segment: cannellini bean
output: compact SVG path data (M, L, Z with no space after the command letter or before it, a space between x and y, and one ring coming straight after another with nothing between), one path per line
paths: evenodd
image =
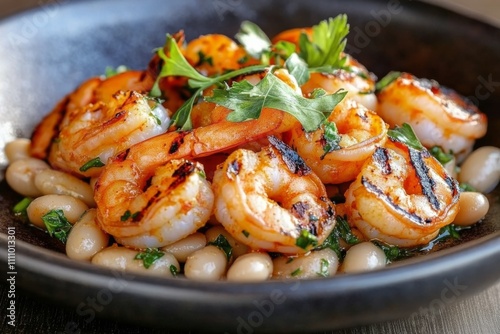
M164 255L156 259L149 268L145 268L143 260L134 258L141 252L124 247L115 245L110 247L106 248L99 252L92 258L91 263L114 269L124 270L134 272L155 276L172 277L180 271L180 265L173 255L169 253L164 253Z
M187 278L195 280L206 281L215 281L221 279L225 273L227 264L227 259L226 254L216 246L210 245L192 253L187 259L184 268L184 273Z
M489 202L487 198L483 194L476 192L463 192L460 194L459 205L460 209L453 223L457 225L464 226L468 226L473 224L484 218L489 209Z
M30 158L30 150L31 140L26 138L19 138L5 144L5 151L8 161L11 163L17 160L28 158Z
M6 171L6 180L10 187L18 193L28 197L36 197L42 195L42 192L35 186L34 179L36 174L42 170L51 168L48 164L41 160L33 158L17 159L9 165Z
M242 244L229 234L222 225L215 225L206 231L205 234L208 242L214 242L221 233L225 237L232 248L232 255L234 259L244 254L248 253L249 249L247 245Z
M33 200L27 208L27 212L28 218L32 224L45 229L45 225L41 217L50 211L59 209L62 210L67 220L72 224L76 223L82 215L89 207L82 201L71 196L65 195L44 195Z
M79 260L90 261L95 254L108 246L109 239L109 235L100 228L96 222L96 209L89 209L84 214L75 224L70 231L66 244L66 253L69 258Z
M194 252L205 247L206 245L206 238L204 234L197 232L186 237L172 244L162 247L161 250L168 252L174 255L178 261L182 263L186 262L188 256Z
M255 252L253 253L249 253L242 255L236 259L227 272L227 280L230 281L247 282L260 281L264 281L268 279L272 276L273 268L273 262L269 254Z
M313 251L307 254L296 257L289 257L283 256L273 259L273 278L281 279L282 278L308 278L332 276L337 272L339 261L336 253L333 250L327 248L317 251Z
M51 169L47 169L39 172L35 175L34 181L35 185L44 195L53 194L69 195L81 200L86 203L90 207L95 207L95 202L93 196L93 190L89 184L69 174Z
M385 254L382 249L370 242L362 242L351 247L347 252L342 265L342 271L346 273L351 273L367 271L374 270L380 268L385 267L386 263L386 258Z
M485 146L477 149L468 156L461 166L458 178L459 182L468 183L478 191L482 193L487 193L492 191L497 185L500 179L500 148L489 146Z

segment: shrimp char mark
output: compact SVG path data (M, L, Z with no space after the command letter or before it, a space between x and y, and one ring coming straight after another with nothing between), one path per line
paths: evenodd
M371 239L377 239L397 246L408 247L426 244L438 234L440 228L452 223L458 211L459 188L457 182L449 176L444 168L427 150L416 150L392 139L387 141L386 147L377 148L371 158L366 162L357 178L350 186L346 193L346 212L350 221L367 237Z
M258 153L243 149L235 150L215 173L213 184L215 199L214 214L227 230L239 241L255 249L292 254L306 253L314 246L322 243L334 228L335 222L335 213L334 204L328 199L325 188L321 181L310 169L295 151L274 136L269 136L270 145L264 148Z

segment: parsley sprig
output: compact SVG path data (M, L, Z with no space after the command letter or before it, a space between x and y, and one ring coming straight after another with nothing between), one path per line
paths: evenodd
M61 242L66 243L69 233L72 227L71 223L67 219L64 214L63 210L59 209L55 209L48 212L41 217L42 220L47 229L47 231L51 237L54 237L60 240Z

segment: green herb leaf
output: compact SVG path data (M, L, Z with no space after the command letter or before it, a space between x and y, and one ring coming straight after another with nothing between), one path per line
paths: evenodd
M317 274L322 277L328 277L329 275L329 271L328 269L330 264L329 261L323 258L320 261L320 270Z
M454 155L451 153L445 153L441 147L439 146L434 146L430 148L429 151L433 157L434 156L443 166L454 158Z
M211 57L207 57L201 50L199 51L198 52L198 58L199 56L198 64L200 65L206 63L210 65L211 66L213 66L213 58Z
M293 277L295 277L302 273L302 269L300 267L298 268L292 272L291 273L290 275Z
M329 153L335 150L339 150L341 148L339 144L341 140L341 136L339 133L335 123L334 122L324 121L323 147L324 153L321 157L322 159Z
M300 236L296 239L296 245L302 249L306 249L312 246L313 247L317 246L318 241L316 236L306 230L301 230Z
M279 41L273 45L272 49L275 54L279 56L283 59L287 59L293 54L296 52L296 48L295 44L292 43L287 41Z
M148 269L154 262L160 258L165 255L165 253L156 248L148 248L142 252L140 252L133 258L137 260L142 260L145 268Z
M123 65L119 65L118 67L114 68L110 66L107 66L105 69L105 77L108 78L127 71L130 69L127 66Z
M299 86L301 86L308 81L310 77L309 70L307 65L296 53L292 53L285 62L285 66L290 74L296 79Z
M172 276L176 277L178 274L178 270L176 266L172 264L169 268L172 275Z
M441 228L439 234L440 235L448 236L455 239L459 239L461 238L459 232L460 229L455 225L454 224L450 224Z
M50 236L52 236L64 243L66 243L69 231L71 230L72 226L65 216L63 211L60 209L56 209L48 212L41 217L42 220L45 225Z
M105 166L105 164L101 161L99 157L95 157L97 158L92 159L79 168L80 172L84 172L90 169L91 168L97 168Z
M329 95L325 95L315 99L308 99L299 94L273 74L269 72L259 83L254 86L247 81L235 82L232 87L224 90L220 89L214 90L212 97L205 97L207 101L219 104L233 110L227 117L228 121L238 122L259 118L262 109L266 107L281 110L289 113L299 120L306 131L315 131L331 112L336 105L344 98L346 92L342 92Z
M346 38L349 32L349 26L347 22L347 16L344 14L322 21L319 24L312 27L312 40L303 32L299 38L299 45L300 51L299 55L309 66L312 71L330 72L334 69L343 67L346 59L342 54L347 42Z
M244 230L242 230L242 234L247 238L249 237L250 233L248 231Z
M336 220L337 223L335 228L338 232L340 237L349 244L352 245L359 243L360 241L352 232L347 220L346 217L338 216L337 215Z
M395 140L405 144L408 146L413 148L417 150L421 150L425 148L423 146L420 142L410 125L405 122L401 127L397 126L393 129L388 130L388 136Z
M335 227L330 234L325 240L322 244L315 248L315 250L319 250L323 249L328 248L332 249L337 255L340 261L344 258L345 254L345 249L340 245L340 240L344 240L347 244L353 245L359 243L360 241L353 233L345 217L340 216L336 215L336 223Z
M376 92L379 92L389 85L394 81L401 76L401 72L393 71L389 72L389 73L376 83L375 88Z
M459 184L459 188L461 192L477 192L477 190L471 185L467 183L463 182Z
M269 38L262 30L259 26L249 21L243 21L240 26L240 30L235 37L241 44L250 55L256 59L260 59L263 53L269 50L271 46L271 42Z
M208 245L213 245L217 247L223 251L226 255L228 261L229 261L232 255L232 247L224 235L220 234L213 242L209 242Z
M13 207L13 211L15 215L27 215L26 210L29 205L32 201L32 199L27 197L25 197L20 201Z

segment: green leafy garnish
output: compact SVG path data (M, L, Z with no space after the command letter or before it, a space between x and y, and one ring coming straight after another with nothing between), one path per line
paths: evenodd
M115 68L110 66L107 66L105 69L105 77L108 78L127 71L130 69L127 66L123 65L119 65L119 66Z
M121 221L126 221L131 218L134 219L141 213L139 212L132 213L128 210L126 210L122 216L120 218Z
M246 237L248 238L250 234L248 231L244 230L242 230L242 234Z
M461 192L477 192L477 190L471 185L467 183L463 182L459 184L459 188Z
M413 254L412 250L407 249L396 246L386 244L379 241L372 241L374 244L383 250L386 257L386 262L388 263L411 256L411 254Z
M292 76L296 79L300 87L309 80L310 76L308 67L304 60L299 57L296 53L292 53L288 58L285 63L285 67Z
M60 209L55 209L48 212L41 217L42 220L45 225L50 236L56 238L62 242L66 243L68 236L69 231L71 230L72 226L65 216L63 211Z
M176 277L178 274L178 270L176 266L172 264L169 268L172 275L172 276Z
M199 56L198 64L200 65L204 63L206 63L212 66L213 64L213 58L211 57L207 57L202 51L198 51L198 58Z
M213 242L209 242L208 245L213 245L217 247L223 251L226 255L228 261L229 261L232 255L232 247L229 243L227 239L224 235L220 234Z
M341 135L339 133L335 123L331 122L325 121L324 125L323 144L323 148L324 154L320 157L322 159L329 153L335 150L339 150L341 148L339 144L341 139Z
M292 272L291 271L291 276L294 277L295 277L302 273L302 269L300 267L298 268Z
M394 140L398 141L405 144L413 149L420 150L424 149L423 145L420 142L410 125L404 122L401 127L397 126L393 129L388 130L388 136Z
M454 155L451 153L445 153L441 147L439 146L434 146L430 148L429 151L434 158L436 158L443 166L454 158Z
M84 172L90 169L91 168L97 168L105 166L105 164L101 161L99 157L97 157L95 158L90 160L78 169L82 172Z
M304 32L299 36L299 46L300 50L299 55L308 64L310 71L321 72L331 72L335 69L341 68L344 66L346 59L342 54L347 42L346 38L349 32L349 26L346 15L342 14L334 18L329 18L312 27L312 36L311 40Z
M240 27L240 31L234 36L244 47L248 54L257 59L261 59L262 55L270 50L271 42L268 36L262 30L259 26L249 21L243 21Z
M142 260L145 268L148 269L154 262L160 258L165 255L165 253L156 248L147 248L147 249L139 253L133 258L137 260ZM170 270L172 270L171 267Z
M212 97L206 97L205 100L219 104L233 110L227 117L228 121L238 122L259 118L262 108L267 107L285 111L292 115L300 121L305 130L309 132L316 130L331 112L336 105L344 98L347 92L340 92L333 94L326 95L313 99L308 99L297 93L285 83L270 72L255 86L245 80L240 82L236 82L228 89L215 89Z
M27 215L26 210L29 205L32 201L32 199L27 197L24 198L16 204L14 205L13 210L14 214L17 216L25 216Z
M306 249L312 246L313 247L317 246L318 241L316 236L307 230L301 230L300 236L296 239L296 245L302 249Z
M389 72L389 73L376 83L375 88L376 92L378 92L382 90L389 85L394 81L401 76L401 72L393 71Z
M441 238L446 237L450 237L454 239L459 239L461 238L459 232L460 230L461 229L456 226L457 225L451 224L441 228L439 233L438 236L439 237Z
M329 261L323 258L320 261L320 270L317 274L322 277L328 277L329 275L329 271L328 269L330 264Z
M325 248L329 248L333 250L337 255L340 261L344 258L345 254L345 249L340 245L340 240L344 240L348 244L353 245L359 243L360 241L353 233L345 217L340 216L336 216L336 223L335 227L330 234L325 240L322 244L317 247L316 250L320 250Z

